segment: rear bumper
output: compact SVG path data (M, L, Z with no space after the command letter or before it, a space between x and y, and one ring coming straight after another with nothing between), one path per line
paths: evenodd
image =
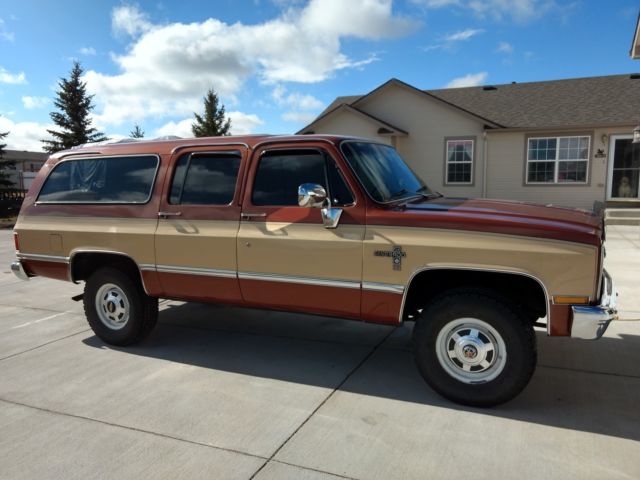
M618 318L618 314L616 306L617 294L613 280L605 269L603 272L601 299L599 305L585 306L571 306L573 318L571 330L571 337L585 339L598 339L604 334L610 322Z
M17 260L11 263L11 270L16 276L17 277L22 280L29 280L29 277L25 271L20 260Z

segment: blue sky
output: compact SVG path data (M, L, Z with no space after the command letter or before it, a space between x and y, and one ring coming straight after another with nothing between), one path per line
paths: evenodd
M39 139L45 138L58 79L68 74L74 58L82 62L89 91L95 95L94 124L111 137L127 136L137 122L150 138L168 133L188 137L194 111L199 111L207 88L216 88L232 119L234 133L290 133L299 130L338 95L366 93L393 76L424 89L640 72L640 62L630 60L628 53L640 4L635 0L590 1L586 0L252 0L116 2L0 0L0 131L10 131L7 148L40 149Z

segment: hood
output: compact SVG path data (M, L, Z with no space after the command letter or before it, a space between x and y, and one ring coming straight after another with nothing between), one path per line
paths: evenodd
M603 221L601 216L582 209L560 207L515 201L440 197L439 198L404 204L384 209L387 214L372 215L372 224L381 220L389 225L399 225L469 230L546 238L596 245L600 245L603 229Z

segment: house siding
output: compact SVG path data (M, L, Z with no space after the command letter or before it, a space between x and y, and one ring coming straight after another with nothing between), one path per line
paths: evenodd
M597 127L598 123L608 120L601 117L593 118L593 127L580 122L581 127L567 127L512 129L491 128L483 119L440 101L405 84L389 82L358 100L354 99L353 107L407 132L405 136L383 137L377 134L379 123L354 113L337 111L322 118L313 124L315 133L335 133L366 137L394 145L408 164L430 187L448 196L463 197L483 197L516 200L588 209L592 209L595 202L606 202L610 141L611 135L630 134L637 122L627 118L628 125L613 127ZM526 138L534 136L579 135L589 135L591 140L587 182L583 184L529 184L525 183L526 167ZM446 185L445 141L457 138L475 138L472 185ZM629 79L616 77L605 81L625 81ZM600 149L605 155L595 157Z
M355 105L360 109L407 131L410 135L397 138L396 147L401 156L409 165L431 188L449 196L482 196L483 148L483 123L434 99L400 86L392 86ZM444 185L445 167L445 138L459 138L476 137L475 148L474 176L472 185Z
M387 136L381 136L377 134L379 127L376 123L352 112L345 111L341 111L329 117L318 122L313 129L315 133L320 133L344 135L361 137L375 140L382 143L391 144L391 138Z
M501 199L510 199L590 209L594 207L594 202L604 202L606 198L609 140L611 135L629 133L633 126L621 128L596 128L586 132L583 128L579 131L563 130L546 131L542 133L536 131L518 132L487 132L487 155L489 159L487 170L487 197ZM526 151L526 139L532 136L586 134L592 135L588 184L567 184L533 185L525 185ZM607 155L603 158L594 157L600 149Z

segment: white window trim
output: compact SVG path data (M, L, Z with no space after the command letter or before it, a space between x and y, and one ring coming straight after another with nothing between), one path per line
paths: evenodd
M525 181L525 185L589 185L589 180L591 145L591 136L583 134L581 135L568 135L552 136L530 137L526 138L526 147L525 152L526 158ZM561 138L587 138L588 142L586 159L559 159L560 151L559 145ZM576 161L587 163L585 180L580 182L562 181L558 181L559 162ZM556 139L556 156L554 160L529 160L529 144L531 140L548 140L551 139ZM529 167L530 163L543 163L552 161L555 163L554 170L554 178L553 182L539 182L529 181Z
M475 139L471 138L447 138L445 144L445 185L474 185L474 175L475 143ZM449 144L455 142L471 142L471 161L454 162L449 160ZM452 182L448 180L449 164L471 164L470 176L470 180L467 182Z

